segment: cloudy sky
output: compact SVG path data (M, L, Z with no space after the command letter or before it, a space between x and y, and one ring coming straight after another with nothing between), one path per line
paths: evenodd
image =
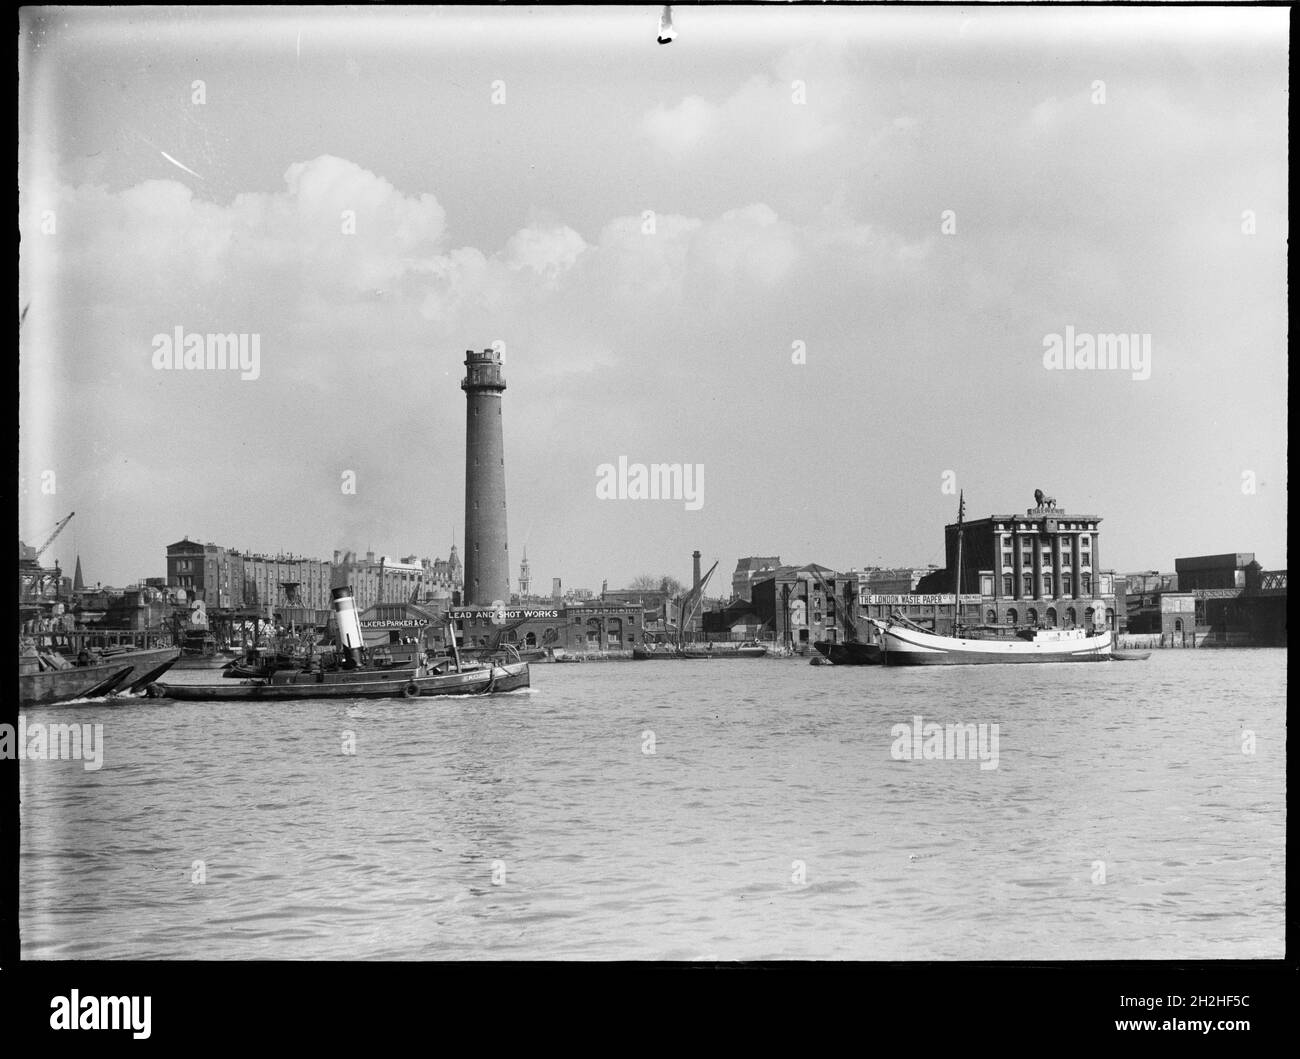
M506 353L505 425L512 579L525 544L536 584L616 588L642 572L687 576L694 547L728 574L739 556L762 553L837 567L939 563L960 487L970 516L1026 510L1041 487L1069 511L1102 515L1105 566L1172 569L1175 555L1254 550L1267 568L1286 566L1287 11L1282 9L677 8L675 43L656 45L657 6L608 10L26 9L20 38L21 342L20 536L36 543L71 509L78 516L45 560L82 558L88 580L119 584L164 573L164 546L182 536L255 550L327 556L337 547L443 556L463 531L464 350L502 342ZM597 467L618 461L704 465L704 503L597 499ZM153 339L175 331L258 335L260 374L155 369ZM1047 368L1045 341L1076 334L1150 335L1150 372Z

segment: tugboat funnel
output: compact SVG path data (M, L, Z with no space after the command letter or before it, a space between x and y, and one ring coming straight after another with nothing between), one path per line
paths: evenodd
M332 589L332 603L339 630L340 645L349 650L358 650L364 646L361 630L350 586L346 586Z

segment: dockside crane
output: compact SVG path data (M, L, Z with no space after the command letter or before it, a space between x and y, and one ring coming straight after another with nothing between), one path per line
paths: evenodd
M75 510L60 521L49 536L44 542L35 552L32 558L32 562L39 562L41 555L46 551L75 515Z

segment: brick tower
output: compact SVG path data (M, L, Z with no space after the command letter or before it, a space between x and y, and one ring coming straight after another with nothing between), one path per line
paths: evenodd
M489 605L498 600L508 603L510 599L507 542L507 524L502 413L502 396L506 386L502 371L501 353L486 348L480 354L468 349L466 356L466 375L461 384L467 398L464 585L465 601L468 605Z

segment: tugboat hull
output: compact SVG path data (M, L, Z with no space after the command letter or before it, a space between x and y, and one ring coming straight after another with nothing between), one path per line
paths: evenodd
M330 698L414 698L440 695L477 694L489 690L492 682L492 671L483 669L432 676L418 677L409 672L381 674L367 672L355 675L357 679L317 679L321 675L296 673L279 675L275 678L201 685L154 683L150 692L153 696L183 701L284 701ZM299 679L280 679L285 675Z

